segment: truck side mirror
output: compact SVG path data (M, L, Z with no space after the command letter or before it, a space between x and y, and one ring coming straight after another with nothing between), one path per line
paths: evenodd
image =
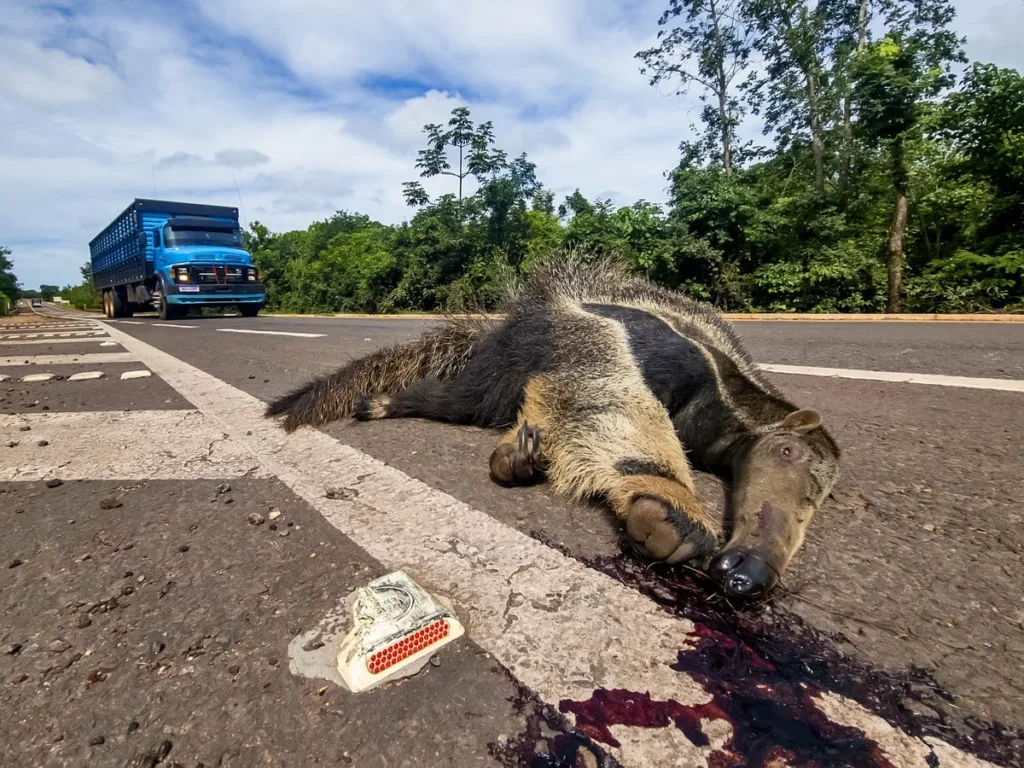
M144 249L147 247L148 243L145 231L140 231L137 238L138 240L138 244L140 249Z

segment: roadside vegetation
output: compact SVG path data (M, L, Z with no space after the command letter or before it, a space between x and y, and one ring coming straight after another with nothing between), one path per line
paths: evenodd
M301 230L276 233L255 221L244 236L268 287L268 311L386 313L492 307L506 278L527 274L538 258L554 249L578 246L621 254L635 271L729 311L808 312L1024 312L1024 79L1018 71L965 60L950 0L672 0L659 22L658 45L636 54L638 68L654 87L699 95L704 106L676 165L665 173L670 199L664 208L643 200L621 207L578 191L558 201L542 182L542 174L524 153L512 158L500 148L491 122L476 123L466 107L455 108L447 125L425 125L425 145L414 165L420 177L449 176L451 192L431 199L417 179L403 185L412 216L400 225L386 225L346 210ZM765 133L758 142L742 141L736 128L750 114L765 121ZM97 306L92 290L85 285L61 289L62 297Z

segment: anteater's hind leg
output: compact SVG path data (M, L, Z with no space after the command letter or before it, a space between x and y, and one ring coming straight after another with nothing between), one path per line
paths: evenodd
M585 369L577 368L570 375L550 374L532 379L526 388L519 424L538 424L548 480L556 491L578 499L595 496L605 498L624 525L627 533L650 558L675 562L711 556L717 549L717 539L712 529L711 521L695 493L692 472L666 410L644 385L631 361L622 360L620 369L590 377ZM510 443L510 432L503 444Z

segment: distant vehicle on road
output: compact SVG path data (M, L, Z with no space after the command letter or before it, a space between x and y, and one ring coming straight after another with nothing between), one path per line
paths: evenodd
M41 307L42 303L41 299L37 298L32 298L31 301L31 306L34 307Z
M102 293L104 313L108 318L129 317L136 311L155 309L163 320L183 317L190 308L236 306L244 317L255 317L266 302L265 288L248 252L242 248L237 208L145 199L136 199L90 242L93 284Z

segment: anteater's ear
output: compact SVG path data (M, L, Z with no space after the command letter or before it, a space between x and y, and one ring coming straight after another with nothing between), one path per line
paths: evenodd
M800 434L807 433L821 426L822 420L821 416L817 411L810 409L803 409L792 412L783 420L782 428L796 432Z

